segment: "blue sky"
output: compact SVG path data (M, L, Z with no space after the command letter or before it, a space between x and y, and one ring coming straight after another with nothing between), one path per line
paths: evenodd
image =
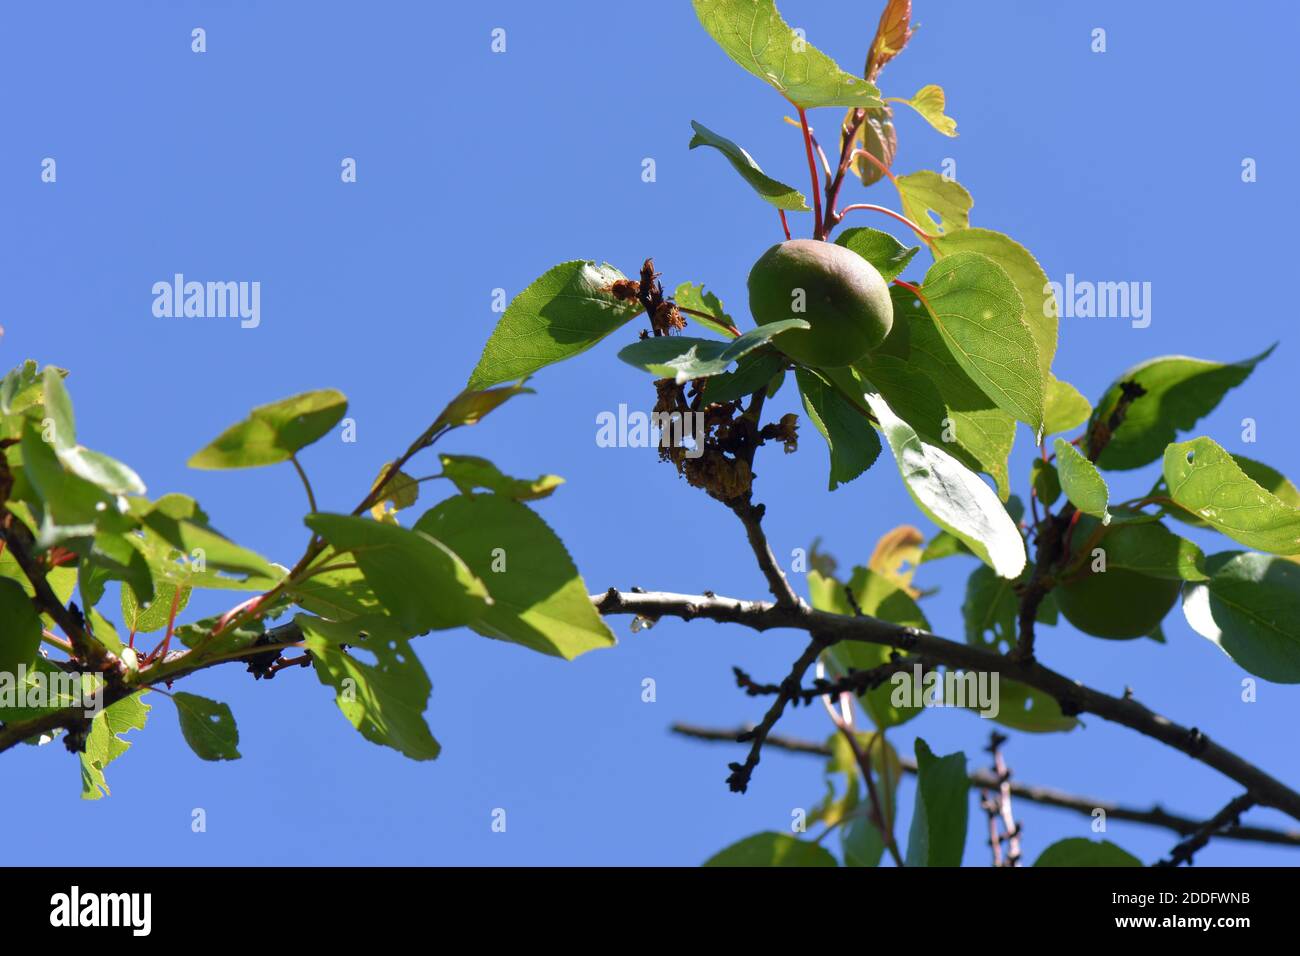
M303 455L325 509L349 510L376 474L464 384L494 323L492 290L516 292L557 261L605 259L631 274L650 255L669 284L704 281L740 316L749 264L779 236L777 219L711 150L687 151L692 118L744 144L772 175L802 186L807 169L783 99L730 62L698 26L689 3L283 3L155 1L130 4L8 2L0 10L0 80L9 92L0 162L0 245L5 367L29 357L69 368L81 439L134 465L154 493L193 493L224 532L275 560L291 561L304 545L302 490L289 466L242 472L190 472L186 457L252 406L310 388L337 387L349 395L359 441L324 440ZM763 705L733 688L730 666L776 681L803 647L801 635L668 622L634 636L618 619L620 646L565 663L458 630L416 642L435 687L428 717L445 750L437 762L415 763L357 736L308 670L257 683L235 668L200 674L186 688L230 703L240 725L242 761L204 764L183 745L171 703L155 693L149 727L109 770L110 799L81 802L76 762L58 747L6 753L0 811L10 821L0 864L66 862L48 838L52 821L86 834L131 829L114 862L172 864L694 864L750 832L781 828L823 794L816 760L768 752L744 797L723 783L736 750L671 737L675 719L726 727L760 717ZM1152 325L1136 330L1124 319L1063 319L1056 371L1094 399L1130 364L1163 353L1240 360L1281 339L1277 353L1196 430L1296 477L1293 321L1261 293L1294 269L1285 231L1300 190L1288 166L1299 145L1275 98L1300 17L1289 3L1240 4L1226 23L1221 4L1043 3L917 1L918 36L881 78L888 96L941 83L961 136L945 140L912 114L900 116L899 173L951 160L975 200L972 223L1007 232L1035 252L1051 278L1152 282ZM760 597L766 592L734 517L642 450L597 447L596 415L653 400L648 378L614 358L635 329L535 378L537 391L447 440L445 451L485 455L511 474L561 473L569 482L537 508L563 537L594 592L615 585ZM1201 729L1294 786L1300 782L1292 732L1296 689L1261 682L1257 703L1240 702L1242 671L1174 614L1164 623L1169 643L1097 641L1062 626L1039 637L1046 663L1112 693L1129 684L1147 705ZM1238 792L1235 785L1182 755L1093 717L1071 735L1013 735L1005 754L1020 780L1207 817ZM877 536L905 520L932 531L911 506L887 457L859 480L827 493L825 447L806 424L799 453L761 457L757 490L778 555L820 537L845 566L866 561ZM261 281L261 325L153 317L151 286L179 271L194 279ZM875 4L786 0L785 17L851 70L859 68L879 13ZM961 749L980 764L989 726L966 714L929 712L891 735L904 753L920 733L939 754ZM938 633L958 637L967 561L926 566L927 614ZM1030 857L1060 837L1090 835L1087 818L1018 802ZM1295 853L1219 840L1197 859L1218 864L1294 864ZM1173 835L1112 822L1108 837L1148 861L1168 851ZM782 733L826 738L826 715L812 707L786 718ZM966 863L985 864L982 815L972 811ZM1150 487L1151 471L1116 475L1112 490L1124 498ZM1023 494L1032 439L1021 430L1011 473ZM848 185L846 198L898 206L892 191ZM357 159L358 183L340 183L342 158ZM40 182L42 158L57 159L58 183ZM206 28L208 52L190 52L192 28ZM1242 418L1258 421L1257 443L1241 443ZM1244 157L1258 161L1258 182L1240 181ZM1093 28L1107 30L1107 52L1090 52ZM490 32L505 28L507 52L491 53ZM774 411L801 411L788 385ZM190 832L195 807L207 811L207 833ZM507 809L507 832L491 832L493 809ZM643 678L657 681L657 702L641 702ZM1279 813L1254 811L1248 819L1286 825ZM656 182L641 181L644 158L656 160ZM859 215L854 224L890 228L889 219ZM811 116L833 130L838 109Z

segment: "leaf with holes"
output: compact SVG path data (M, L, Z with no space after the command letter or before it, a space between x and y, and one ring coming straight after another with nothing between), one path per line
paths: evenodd
M944 90L939 85L929 84L920 89L911 99L887 98L888 102L902 103L912 108L936 130L946 136L951 137L957 136L957 122L945 114L946 100Z
M1249 547L1275 554L1300 554L1300 510L1264 488L1246 474L1229 453L1209 438L1203 437L1167 446L1164 457L1164 478L1172 500L1226 536Z
M171 695L175 704L183 737L196 755L207 761L233 760L241 757L237 748L239 737L237 726L229 705L196 695L177 691Z
M337 706L352 725L368 740L394 749L415 760L436 759L441 749L423 718L433 686L397 622L387 617L358 618L342 624L302 614L295 616L320 682L335 689Z
M969 212L973 205L973 198L959 183L930 170L923 170L897 177L894 181L900 197L905 215L929 235L950 235L969 226Z

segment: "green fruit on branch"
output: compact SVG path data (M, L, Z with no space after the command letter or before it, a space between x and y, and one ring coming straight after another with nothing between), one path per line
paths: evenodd
M793 239L773 246L755 262L748 279L751 315L759 325L795 318L805 319L812 327L783 332L772 341L787 356L802 364L815 367L840 367L852 364L884 340L893 326L893 308L887 283L871 263L845 247L819 240Z
M1122 567L1110 567L1104 571L1093 571L1094 557L1088 554L1080 574L1062 582L1054 592L1060 613L1076 628L1092 636L1115 639L1139 638L1150 634L1170 610L1177 599L1181 588L1181 581L1151 577ZM1104 550L1112 548L1119 537L1135 529L1119 525L1108 531L1097 546ZM1096 526L1095 519L1085 519L1075 530L1076 540L1087 540L1089 525Z

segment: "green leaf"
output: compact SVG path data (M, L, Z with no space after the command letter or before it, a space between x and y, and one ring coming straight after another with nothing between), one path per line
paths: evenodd
M393 463L386 463L379 471L372 483L371 490L372 495L380 492L380 483L387 476L381 495L368 511L375 520L396 523L395 515L399 511L411 507L417 502L419 493L419 484L409 475L400 470L388 475Z
M946 136L951 137L957 136L956 121L944 113L946 104L944 91L941 86L930 84L923 87L909 100L891 97L886 101L902 103L912 108L919 114L936 130Z
M1143 865L1138 859L1111 842L1103 840L1094 842L1085 838L1068 838L1053 843L1044 850L1033 865L1037 867L1139 867Z
M854 567L849 586L862 613L898 624L929 631L929 623L910 595L884 576L863 567ZM844 642L829 648L825 658L837 676L846 676L850 670L866 671L885 663L890 659L892 648L856 642ZM921 706L895 706L892 701L892 684L886 683L857 698L876 727L885 728L902 724L920 714ZM831 576L810 569L807 579L811 604L817 610L849 616L855 613L847 598L844 585Z
M477 489L485 489L521 501L534 500L548 497L565 480L557 475L544 475L530 481L510 477L503 474L489 461L481 457L448 455L443 454L440 458L444 476L451 480L462 494L471 494Z
M618 357L629 364L660 377L673 377L679 385L689 380L721 374L735 361L763 345L780 333L793 329L809 329L809 323L802 319L789 319L762 325L728 342L680 336L658 336L640 340L625 347L618 353Z
M1234 453L1233 459L1245 474L1284 503L1293 507L1300 507L1300 490L1288 479L1275 469L1263 463Z
M443 542L428 534L417 522L416 530L352 516L332 514L311 514L303 521L339 552L350 552L372 590L392 618L410 635L468 624L483 613L489 592L464 559Z
M173 604L177 615L186 609L191 595L191 588L168 581L162 580L155 583L154 600L142 607L129 584L121 588L120 601L123 618L123 625L130 633L141 634L163 630L174 617Z
M887 282L891 282L901 274L919 250L919 246L906 246L889 233L871 228L860 227L845 230L835 240L837 244L853 251L872 264Z
M830 454L829 491L853 480L872 466L880 454L881 446L879 438L867 418L834 388L814 372L798 367L796 374L803 405L810 419L826 441Z
M988 567L980 566L969 576L962 610L967 644L1005 653L1018 645L1019 600L1016 591L1019 582L997 577ZM1064 714L1055 698L1020 683L999 677L996 698L997 713L990 718L998 723L1024 732L1039 733L1070 731L1079 725L1077 720ZM1037 620L1044 623L1053 609L1040 607Z
M705 291L704 285L685 282L676 288L673 297L680 308L693 310L683 314L690 320L711 330L733 338L738 335L733 318L726 313L722 303L714 293ZM708 318L694 313L707 313Z
M896 414L914 428L925 442L943 447L973 470L985 471L997 484L999 496L1005 499L1011 491L1007 463L1015 438L1016 422L1013 416L999 409L959 364L925 307L911 291L897 286L891 292L894 309L894 326L884 344L856 366L879 390Z
M898 418L878 394L866 393L864 397L875 415L895 457L909 495L923 512L942 528L954 534L1002 577L1018 577L1026 563L1024 541L1015 522L1009 516L993 490L948 453L921 440L912 427Z
M228 705L199 696L177 691L172 694L184 739L197 756L204 760L212 761L231 760L241 758L237 748L239 736L235 721Z
M140 505L136 512L143 524L161 540L193 562L200 556L206 568L247 577L245 583L268 589L280 580L284 573L261 556L232 542L210 527L207 517L192 498L177 494L167 494L153 503ZM182 575L174 565L162 569L182 578L184 582L209 587L217 583L213 577L204 577L192 567ZM155 580L161 565L154 563Z
M383 608L360 569L354 566L321 572L314 569L331 565L352 563L331 548L327 548L312 564L313 573L310 577L294 585L291 590L297 604L312 613L334 620L345 620L382 614Z
M485 585L492 599L468 624L481 634L569 660L590 650L615 645L614 636L589 601L588 590L562 542L537 514L521 503L498 495L474 495L453 496L424 514L415 524L416 532L424 532L452 546Z
M287 461L294 453L325 435L338 423L347 410L347 398L337 390L327 389L304 393L272 403L254 408L246 419L232 426L189 459L188 466L197 469L226 469L256 467Z
M17 414L44 402L43 386L45 377L34 360L28 359L23 364L12 369L0 383L0 414L7 416ZM55 368L56 373L64 377L68 374L66 370Z
M782 19L773 0L693 0L694 9L703 27L733 60L748 71L771 85L795 106L803 108L834 106L877 108L883 106L876 86L844 71L828 56L809 44Z
M1300 510L1263 488L1246 474L1229 453L1209 438L1203 437L1167 446L1164 457L1164 478L1173 501L1230 538L1249 547L1275 554L1300 554Z
M43 392L50 435L56 456L68 471L114 495L144 494L147 488L137 474L121 462L77 444L72 403L63 381L64 371L48 365L43 374Z
M1128 406L1124 420L1115 430L1097 461L1098 467L1108 470L1132 470L1159 459L1169 443L1175 440L1178 431L1188 430L1218 405L1228 391L1245 381L1257 364L1273 353L1273 346L1253 358L1234 363L1225 364L1181 356L1167 356L1149 360L1131 368L1116 380L1096 406L1092 422L1107 421L1120 399L1122 383L1133 381L1147 391Z
M1067 441L1058 437L1053 444L1057 460L1056 467L1061 488L1069 500L1081 512L1100 518L1103 524L1108 524L1112 518L1108 510L1109 495L1106 483L1096 466Z
M58 457L55 448L44 440L32 421L23 425L21 442L22 474L37 496L41 511L36 543L39 551L71 539L92 537L97 530L122 531L131 528L132 522L120 513L120 500L89 481L67 470Z
M42 627L40 617L30 598L16 581L0 577L0 675L14 675L20 665L30 667L37 657L42 637Z
M969 226L969 212L973 205L972 196L958 183L931 170L923 170L896 177L894 181L899 193L905 215L930 235L948 235Z
M722 403L743 398L771 383L774 377L783 374L783 369L788 360L772 349L761 349L750 353L738 360L736 370L707 378L704 393L706 403ZM775 391L769 387L768 397Z
M1036 498L1049 508L1058 500L1062 490L1060 481L1056 467L1050 463L1038 457L1032 461L1031 471L1031 481Z
M1007 273L994 261L981 253L963 252L942 257L928 271L922 287L922 299L957 362L997 406L1038 431L1043 427L1044 383L1037 345L1024 317L1025 305Z
M966 771L966 758L962 751L937 758L923 739L917 738L915 745L917 768L916 796L905 861L908 867L960 866L964 849L968 817L968 799L969 781Z
M1073 429L1087 421L1092 412L1092 406L1082 394L1072 385L1049 374L1045 397L1045 435L1055 434Z
M700 146L710 146L720 151L734 168L763 199L779 209L794 211L809 211L804 195L794 188L766 175L747 151L732 141L710 130L696 121L692 121L693 136L689 144L690 150Z
M78 570L80 587L85 604L92 607L99 603L108 580L116 580L133 589L147 601L152 601L154 596L153 574L138 535L134 533L115 533L101 532L77 549L81 559Z
M49 422L52 443L56 450L65 450L76 446L75 421L70 397L63 382L63 377L55 367L46 367L43 373L43 391L46 416Z
M84 750L79 756L82 785L82 799L95 800L111 793L104 775L106 767L130 748L131 744L120 736L131 730L143 730L151 706L142 702L140 694L135 694L111 705L100 712L92 719Z
M613 284L626 276L608 264L597 266L591 261L575 260L555 266L533 282L511 301L484 348L467 386L473 391L522 377L587 350L641 312L641 303L618 300L611 291Z
M294 618L302 632L320 682L336 690L336 704L347 719L368 740L394 749L417 761L437 758L440 749L423 718L433 686L397 622L385 617L359 618L343 624L301 614ZM375 659L373 665L356 656L357 651Z
M535 394L534 390L520 383L503 387L478 390L468 388L464 390L446 406L430 428L430 433L445 427L454 427L475 425L485 416L515 396L522 394Z
M1208 583L1191 584L1184 589L1183 613L1193 630L1214 643L1246 671L1267 680L1280 683L1300 683L1300 566L1291 561L1257 553L1225 552L1208 557L1206 566L1211 575Z
M810 841L800 840L789 834L777 832L764 832L746 838L720 851L702 865L708 867L833 867L838 865L834 857L823 847Z
M1024 306L1022 318L1032 334L1046 391L1046 399L1051 400L1051 385L1055 380L1050 371L1058 340L1058 307L1046 274L1034 256L1025 248L1004 234L983 228L965 228L949 232L934 241L937 253L944 256L966 252L979 253L993 260L1006 274L1015 286Z

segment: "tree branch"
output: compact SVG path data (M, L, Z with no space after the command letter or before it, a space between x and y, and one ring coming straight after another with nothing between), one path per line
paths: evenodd
M1154 866L1167 867L1175 867L1184 862L1190 865L1193 861L1194 854L1205 846L1223 828L1234 825L1239 826L1239 815L1255 805L1255 798L1248 792L1233 799L1218 813L1200 827L1191 836L1174 847L1169 858L1158 862Z
M166 660L141 671L137 682L126 684L119 680L107 683L104 688L103 704L106 708L119 701L148 689L154 685L168 683L214 666L298 647L304 637L295 623L291 622L266 631L264 642L215 657L199 660L193 650L171 655ZM26 740L61 729L72 729L85 723L85 705L78 705L50 712L30 720L0 725L0 754Z
M1209 822L1166 811L1157 805L1147 809L1136 808L1089 796L1072 794L1052 788L1012 781L1007 783L1012 794L1025 801L1066 810L1090 817L1098 810L1104 811L1106 818L1166 829L1181 835L1195 834ZM1215 832L1216 838L1300 848L1300 830L1287 831L1247 825L1229 825ZM710 728L675 722L669 728L672 733L698 740L735 744L738 735L747 728L731 729ZM764 746L792 753L829 758L833 752L824 744L769 733ZM972 785L980 789L997 790L998 776L985 770L973 770L968 775ZM913 759L900 755L900 762L904 772L915 775L918 767Z
M841 641L856 641L894 647L950 667L1000 674L1053 696L1067 716L1088 712L1134 730L1186 754L1229 777L1256 795L1260 803L1277 808L1300 821L1300 793L1205 736L1199 729L1181 726L1128 697L1115 697L1086 686L1031 660L1022 660L868 616L851 617L814 610L805 605L776 605L715 596L674 594L665 592L625 593L613 589L592 599L598 611L604 615L627 614L655 617L704 618L721 622L742 624L756 631L787 627L812 633L826 646Z
M825 646L815 635L812 641L792 667L789 674L782 683L780 692L760 723L753 730L744 731L736 738L738 742L751 742L751 747L744 763L729 763L729 768L732 772L726 781L733 792L746 792L753 771L761 759L761 751L768 734L783 714L788 703L797 699L803 676L816 660Z

